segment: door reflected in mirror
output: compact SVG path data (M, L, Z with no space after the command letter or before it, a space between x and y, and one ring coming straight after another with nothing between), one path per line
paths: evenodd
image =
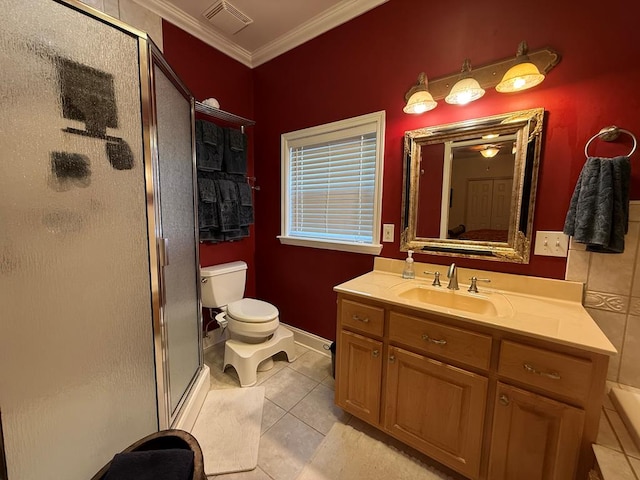
M531 229L544 109L534 109L405 132L405 169L402 242L401 249L410 249L435 254L463 256L522 263L528 263L531 237Z

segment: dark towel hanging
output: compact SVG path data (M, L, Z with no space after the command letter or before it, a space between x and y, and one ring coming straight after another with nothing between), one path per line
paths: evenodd
M216 181L217 203L220 231L225 232L239 229L240 225L238 195L235 181L219 179Z
M240 226L247 226L254 223L253 205L252 198L252 190L250 186L244 177L241 181L237 182L237 185L239 197L239 204Z
M247 139L246 135L238 130L228 128L224 129L225 135L223 165L223 170L228 173L246 175L247 169Z
M629 200L629 188L631 169L629 158L625 156L611 158L589 157L582 169L572 196L563 231L566 235L572 235L575 242L587 244L587 250L603 253L622 253L624 249L624 236L628 230Z
M201 121L202 135L202 140L204 144L213 146L217 146L221 144L221 138L219 138L218 126L210 122L205 121Z
M216 194L215 183L213 179L209 178L200 177L197 179L199 198L201 202L212 203L217 201Z

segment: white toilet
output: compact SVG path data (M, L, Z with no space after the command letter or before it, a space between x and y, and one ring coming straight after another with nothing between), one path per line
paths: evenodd
M281 351L285 352L289 362L295 360L295 346L292 332L279 324L279 313L276 307L269 303L251 298L243 298L246 279L247 263L240 261L200 268L202 306L208 308L219 308L224 310L214 317L222 328L228 328L229 338L225 343L224 363L223 370L230 365L234 367L238 375L242 387L252 386L257 382L257 370L264 371L273 367L272 356Z

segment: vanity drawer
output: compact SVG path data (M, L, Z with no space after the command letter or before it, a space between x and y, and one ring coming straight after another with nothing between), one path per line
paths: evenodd
M389 327L389 341L417 348L420 352L431 353L483 369L488 369L490 362L492 338L489 336L427 320L406 315L391 311Z
M498 373L503 376L570 398L578 400L582 403L586 400L591 383L592 365L591 361L563 354L504 340L501 346Z
M343 328L347 327L358 332L367 333L378 336L382 336L384 328L384 308L373 306L345 299L341 304L341 320Z

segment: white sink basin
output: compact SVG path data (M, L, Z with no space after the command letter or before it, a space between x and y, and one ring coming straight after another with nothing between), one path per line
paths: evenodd
M507 299L502 295L498 293L480 294L475 294L469 293L463 290L449 290L443 287L435 287L412 284L399 289L397 296L402 299L413 303L417 303L424 307L432 306L447 310L453 313L457 312L486 316L490 316L507 317L512 315L513 310Z

